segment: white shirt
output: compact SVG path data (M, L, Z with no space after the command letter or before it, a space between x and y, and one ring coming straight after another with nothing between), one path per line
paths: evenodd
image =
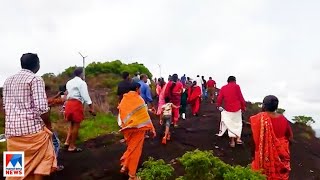
M146 83L149 87L151 84L151 83L150 79L149 80L148 78Z
M198 86L201 88L201 93L202 95L203 91L202 87L203 81L201 77L197 77L196 79L197 85Z
M170 103L167 103L162 106L163 111L163 115L169 116L172 115L172 105L174 104Z
M68 81L66 85L66 88L68 93L67 95L67 99L75 99L79 100L83 103L85 103L89 105L92 104L91 98L90 98L87 85L85 81L84 81L79 77L74 77L74 78Z

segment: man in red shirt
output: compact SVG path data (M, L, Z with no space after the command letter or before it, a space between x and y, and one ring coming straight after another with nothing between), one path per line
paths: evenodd
M209 79L206 85L207 85L207 88L211 101L212 104L215 100L215 96L216 82L211 78L213 77L209 77Z
M246 110L246 104L241 91L240 86L236 83L236 79L233 75L228 78L228 84L222 87L219 93L217 101L217 106L220 111L222 111L221 114L220 132L219 132L218 136L222 136L226 130L228 130L228 134L231 139L230 145L231 147L235 147L235 143L240 144L242 144L241 138L242 126L242 112ZM222 103L223 100L224 104L224 108L221 107ZM236 143L235 141L236 138Z

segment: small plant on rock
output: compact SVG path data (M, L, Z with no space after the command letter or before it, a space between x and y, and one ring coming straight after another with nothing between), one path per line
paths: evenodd
M163 159L157 160L155 160L151 157L149 157L149 160L144 162L143 165L142 169L139 169L139 171L137 174L141 179L146 180L166 180L173 176L174 169L170 164L166 164Z

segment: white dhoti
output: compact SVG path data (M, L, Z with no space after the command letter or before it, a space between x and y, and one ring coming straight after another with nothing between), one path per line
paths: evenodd
M242 127L242 114L241 110L240 110L236 112L229 112L224 110L224 111L221 112L221 118L219 134L215 134L218 136L222 136L228 129L228 133L229 137L241 137Z

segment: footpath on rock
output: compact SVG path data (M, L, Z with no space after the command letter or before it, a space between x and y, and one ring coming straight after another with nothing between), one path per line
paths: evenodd
M187 120L181 120L178 128L173 129L172 140L166 145L161 145L162 129L160 126L158 118L152 117L157 130L157 137L154 139L146 139L140 164L150 157L157 159L164 159L167 163L172 162L175 158L180 157L187 151L196 149L205 150L213 150L215 155L227 163L234 165L239 165L246 166L251 163L251 134L250 125L244 122L243 137L244 144L235 148L230 148L227 135L218 138L215 134L219 132L220 114L216 109L215 105L211 104L207 102L203 102L201 108L200 115L196 118L187 113ZM128 179L128 177L119 173L120 167L119 160L126 147L125 144L120 143L121 136L118 134L109 134L88 141L80 145L84 150L82 153L69 153L61 150L59 160L66 168L62 171L56 173L46 179L59 180L117 180ZM290 179L296 180L307 179L320 179L320 140L313 137L310 139L305 139L298 135L292 144L291 149L291 158L292 170ZM295 135L303 133L304 129L292 125ZM183 171L177 167L176 176L182 175ZM252 114L244 113L245 121Z

